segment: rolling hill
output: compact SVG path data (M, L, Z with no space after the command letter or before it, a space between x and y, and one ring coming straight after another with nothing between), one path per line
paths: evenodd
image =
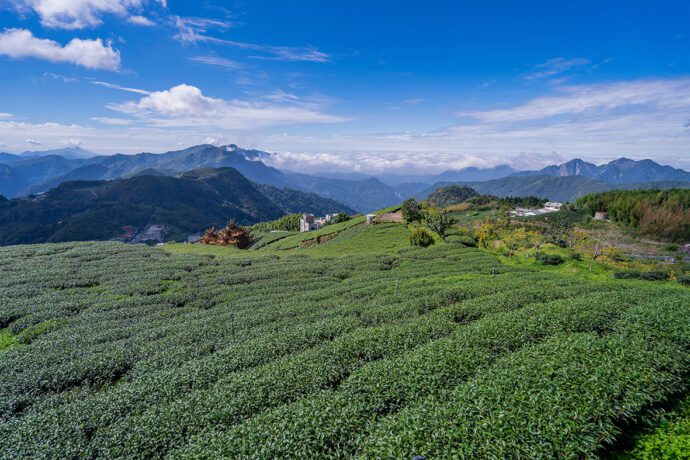
M352 213L353 210L344 205L315 195L293 190L280 190L270 186L253 184L233 168L212 169L205 168L188 172L179 177L155 176L140 176L110 181L77 181L65 182L45 194L33 199L15 199L0 201L0 244L90 240L107 240L121 235L123 226L142 228L150 224L162 224L168 226L168 239L180 239L214 225L223 225L231 218L243 225L277 218L288 213L301 212L323 213L340 211Z
M429 248L409 247L407 224L367 225L359 218L306 234L289 234L257 250L177 244L155 248L107 242L35 245L0 248L0 338L0 456L7 458L159 458L406 458L605 458L609 448L652 422L667 404L687 394L690 289L677 284L608 279L590 280L553 271L506 264L486 250L441 241ZM317 244L318 235L330 237Z

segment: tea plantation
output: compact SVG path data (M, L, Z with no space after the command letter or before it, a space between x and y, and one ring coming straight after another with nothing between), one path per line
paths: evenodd
M184 246L153 248L112 243L90 243L1 247L0 253L0 458L403 458L593 458L612 455L616 442L642 421L654 421L666 401L686 394L690 367L690 288L647 285L638 281L597 282L502 264L486 251L457 244L436 244L428 248L408 248L406 226L390 224L366 228L350 221L331 241L309 247L303 235L284 235L252 251Z

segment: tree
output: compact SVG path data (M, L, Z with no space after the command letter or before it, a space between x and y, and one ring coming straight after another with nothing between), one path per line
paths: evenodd
M481 247L488 248L491 241L495 240L498 237L493 224L489 221L485 221L479 228L476 233L475 238L477 242Z
M410 244L414 246L427 247L435 243L434 242L433 235L426 228L420 227L415 227L411 232L409 238Z
M424 210L424 222L427 228L436 233L444 240L447 230L451 228L454 222L446 210L433 207Z
M413 198L409 198L403 202L401 211L402 215L406 222L410 223L420 221L422 217L421 214L421 207L418 201Z

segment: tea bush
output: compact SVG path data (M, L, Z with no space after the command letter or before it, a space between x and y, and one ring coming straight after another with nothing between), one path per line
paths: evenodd
M681 391L690 366L689 293L684 287L641 287L588 281L505 265L484 251L461 244L437 244L427 248L409 247L384 253L318 257L269 250L224 253L222 257L199 253L171 254L160 249L111 243L84 243L0 248L0 424L0 458L158 458L162 457L305 458L493 457L574 458L591 456L620 435L619 425L645 417L645 409Z

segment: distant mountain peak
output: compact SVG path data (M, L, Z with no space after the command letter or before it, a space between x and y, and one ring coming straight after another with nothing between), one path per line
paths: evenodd
M97 155L78 146L73 146L60 149L54 149L42 151L26 151L20 154L20 156L25 157L60 156L69 159L88 159L97 156Z
M571 176L581 176L613 183L637 183L671 181L683 181L690 182L690 172L659 164L650 159L636 160L623 157L599 166L579 159L574 159L560 165L554 165L546 167L538 171L530 171L518 173L515 175L541 175L566 177Z

